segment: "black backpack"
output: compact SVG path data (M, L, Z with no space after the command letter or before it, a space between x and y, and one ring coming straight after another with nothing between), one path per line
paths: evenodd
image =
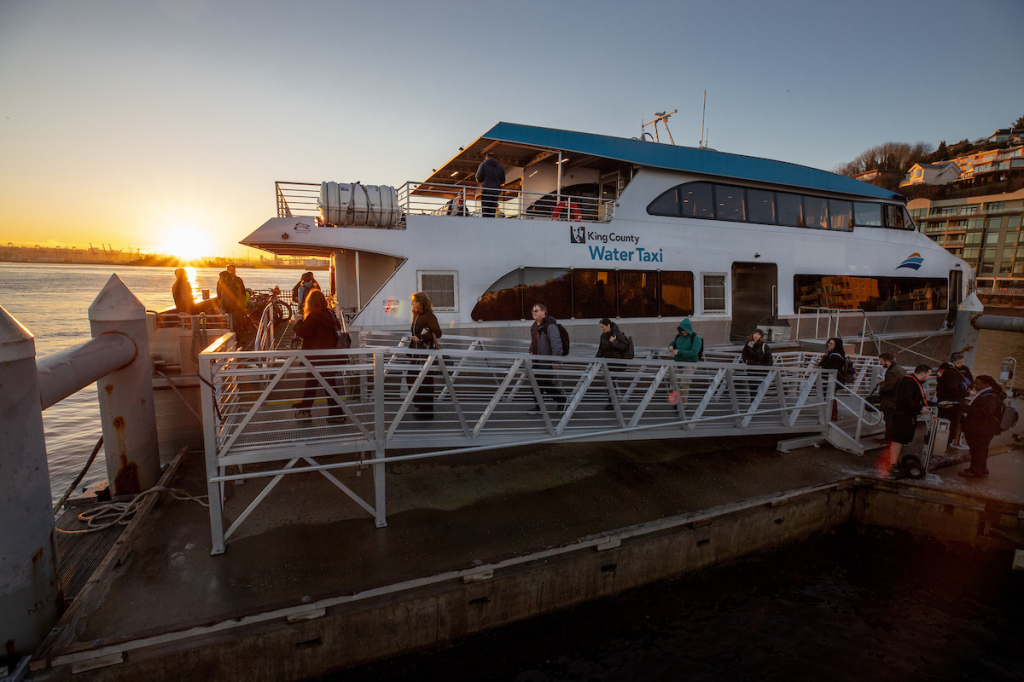
M561 355L566 356L569 354L570 343L570 339L567 331L561 324L556 322L555 325L557 327L562 346L562 351Z
M622 359L634 359L635 355L634 343L631 337L622 334L622 336L625 340L627 344L627 348L623 352Z
M701 341L700 349L698 352L697 362L704 362L704 346L703 339L698 335L694 332L693 337L696 339Z
M1018 420L1018 413L1014 405L1007 399L1003 403L1000 418L1000 433L1004 432L1014 427Z
M853 382L856 376L856 368L852 359L846 356L845 361L844 368L839 378L845 385Z

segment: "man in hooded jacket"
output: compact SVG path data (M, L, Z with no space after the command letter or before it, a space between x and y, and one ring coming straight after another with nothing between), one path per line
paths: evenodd
M668 345L668 349L673 352L674 360L678 362L698 362L702 351L703 341L693 330L692 325L689 318L684 318L677 328L677 334L673 341Z

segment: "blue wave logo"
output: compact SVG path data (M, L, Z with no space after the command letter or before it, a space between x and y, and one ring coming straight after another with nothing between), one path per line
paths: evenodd
M921 266L924 260L919 253L915 252L901 263L896 269L907 268L918 270Z

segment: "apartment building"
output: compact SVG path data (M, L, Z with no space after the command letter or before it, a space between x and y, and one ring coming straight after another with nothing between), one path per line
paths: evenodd
M978 287L980 291L1024 288L1024 243L1021 239L1022 218L1024 214L1024 189L1011 193L997 194L958 199L933 200L925 199L912 199L907 206L920 231L955 255L961 257L974 268L978 277Z

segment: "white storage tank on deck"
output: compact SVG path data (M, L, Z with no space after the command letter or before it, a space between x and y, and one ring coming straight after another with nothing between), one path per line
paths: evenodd
M401 214L397 199L397 193L394 187L330 182L322 182L318 205L321 222L328 226L344 226L393 227L398 224Z

